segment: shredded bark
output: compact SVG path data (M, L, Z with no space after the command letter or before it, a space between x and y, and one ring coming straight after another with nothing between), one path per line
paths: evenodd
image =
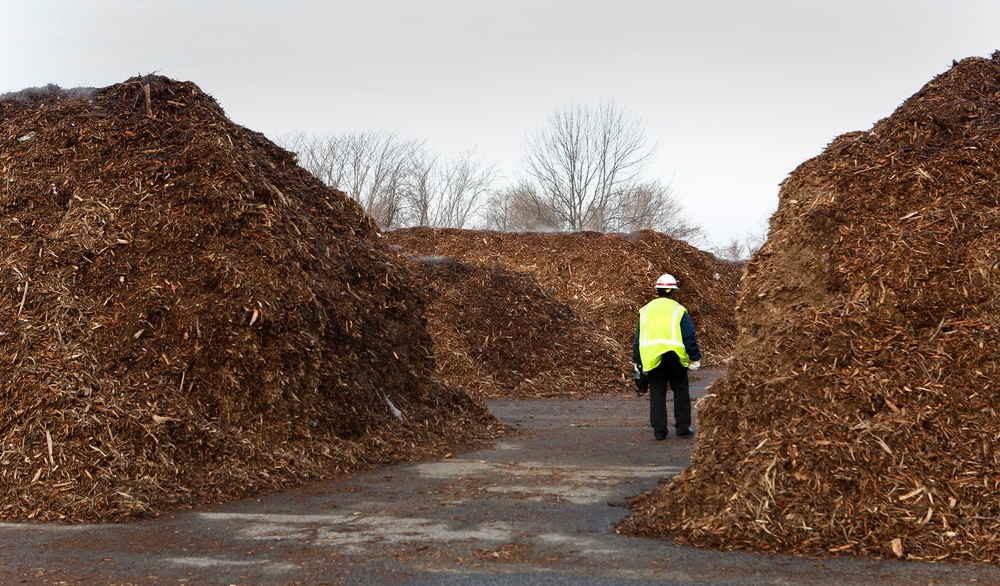
M634 513L617 527L621 533L671 537L698 546L817 555L856 555L956 561L1000 562L1000 514L998 364L1000 317L1000 51L988 59L969 57L934 79L871 130L841 135L819 156L800 165L783 184L768 243L749 263L738 304L739 337L732 365L699 407L700 431L690 468L630 503Z
M574 398L630 392L633 388L630 344L627 356L621 344L601 328L577 315L571 308L543 289L533 277L494 266L473 264L442 257L416 257L413 261L417 266L414 272L429 301L425 312L440 375L451 383L486 397L525 398L555 397Z
M309 480L397 460L429 457L493 436L495 422L482 403L438 378L423 313L426 303L405 262L382 242L372 221L344 194L328 188L295 164L294 156L258 134L230 122L216 102L193 84L150 75L94 91L61 92L52 87L5 96L0 103L0 207L0 378L5 386L0 401L0 518L8 520L118 521L202 503L216 503L297 485Z
M385 232L386 240L412 256L453 258L486 271L503 269L505 275L519 274L538 284L532 287L521 281L517 311L534 318L504 335L522 339L522 343L512 345L509 351L520 356L554 349L546 346L545 337L531 338L546 313L574 328L579 323L551 304L556 301L564 305L584 323L597 330L586 333L562 330L562 348L556 348L552 360L556 369L587 368L597 376L588 380L589 375L567 372L567 383L580 377L579 388L592 395L620 391L623 379L632 380L632 344L639 308L656 296L653 286L658 276L668 272L677 277L681 288L674 297L686 306L694 321L706 365L722 366L733 350L736 337L735 302L743 264L724 261L659 232L645 231L632 234L501 232L418 227ZM431 305L447 306L450 302L443 289L459 288L465 296L472 284L458 278L438 284L444 288L431 296ZM440 361L444 361L437 346L454 346L454 337L434 335L434 344ZM503 307L509 296L503 288L493 291L493 299ZM601 351L593 357L583 353L587 348ZM605 346L614 356L610 362L604 358ZM614 365L614 377L601 369ZM484 283L491 279L488 272L478 278ZM565 388L565 384L557 382L546 388ZM507 368L499 364L489 367L497 371ZM498 390L498 394L509 392L509 387Z

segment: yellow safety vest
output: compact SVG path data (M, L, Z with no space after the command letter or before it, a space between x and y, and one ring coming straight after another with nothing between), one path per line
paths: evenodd
M650 302L640 309L639 342L639 350L643 371L648 372L660 364L662 355L671 351L676 353L683 367L688 367L689 359L683 341L680 324L686 310L681 304L669 298L661 297Z

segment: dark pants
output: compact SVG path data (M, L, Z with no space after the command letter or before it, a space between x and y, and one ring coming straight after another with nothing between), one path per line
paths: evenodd
M689 392L688 373L687 369L681 365L676 353L669 352L663 356L660 365L645 374L649 382L650 414L650 424L657 436L667 435L668 425L668 420L666 408L666 397L668 384L674 395L674 406L675 428L679 430L685 430L691 427L691 404Z

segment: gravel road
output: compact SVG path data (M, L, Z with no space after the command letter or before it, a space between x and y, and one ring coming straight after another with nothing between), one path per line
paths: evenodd
M666 541L622 537L612 533L612 524L627 514L623 499L656 486L659 479L677 473L687 465L694 439L654 441L647 420L647 402L632 395L585 400L488 401L498 418L517 430L488 449L421 463L402 463L276 495L174 514L143 522L115 525L0 524L0 584L436 584L453 585L492 584L689 585L1000 584L1000 569L994 567L844 559L826 560L703 550L673 546ZM696 398L719 373L703 370L705 378L691 385Z

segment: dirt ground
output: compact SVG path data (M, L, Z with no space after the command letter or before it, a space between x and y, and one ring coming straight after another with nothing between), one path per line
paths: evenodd
M0 584L583 584L601 585L630 584L1000 584L1000 569L990 566L772 556L677 547L664 540L622 537L613 533L612 525L627 514L623 501L688 466L693 440L654 441L646 421L647 403L631 394L586 400L494 400L487 403L497 417L516 430L489 449L421 463L403 463L259 499L197 509L146 521L119 525L0 524ZM704 378L691 385L696 398L720 372L703 370Z

